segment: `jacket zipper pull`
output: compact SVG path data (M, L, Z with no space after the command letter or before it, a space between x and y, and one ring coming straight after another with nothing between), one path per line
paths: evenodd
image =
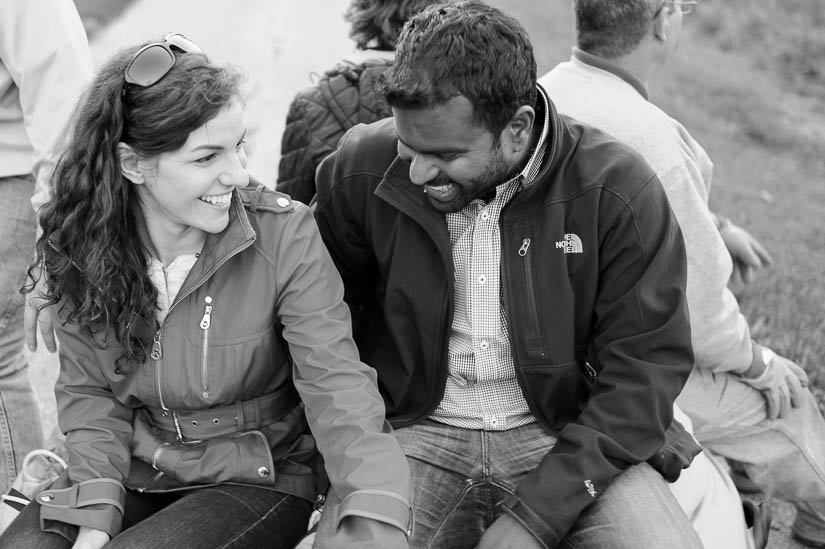
M529 238L523 238L521 246L518 251L518 255L522 257L526 256L529 247L531 243L531 239Z
M206 296L204 300L205 304L204 314L200 322L200 329L206 330L210 328L211 324L211 315L213 306L212 305L212 300L211 296Z
M161 332L162 331L158 330L155 335L153 339L152 349L150 355L151 359L157 361L162 357L161 344Z
M592 381L596 379L597 375L597 373L593 366L591 365L589 361L585 361L584 365L587 372L588 376L591 380Z

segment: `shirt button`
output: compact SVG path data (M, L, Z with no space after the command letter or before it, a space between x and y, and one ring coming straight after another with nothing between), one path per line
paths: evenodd
M488 212L487 211L483 211L479 216L481 220L486 221L488 220L490 216Z
M482 350L486 350L488 349L490 345L488 341L486 340L482 340L479 345Z
M482 285L486 283L487 279L486 275L479 275L477 279L478 284Z
M269 476L270 472L269 468L264 466L262 466L257 469L257 473L258 477L263 478L265 478Z
M494 417L490 420L490 424L493 428L494 427L498 426L498 419Z

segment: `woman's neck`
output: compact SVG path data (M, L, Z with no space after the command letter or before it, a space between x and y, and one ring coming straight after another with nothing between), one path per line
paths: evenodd
M192 227L168 227L156 220L143 220L139 227L141 239L145 244L150 254L161 262L164 267L169 265L178 256L200 252L206 239L206 232Z

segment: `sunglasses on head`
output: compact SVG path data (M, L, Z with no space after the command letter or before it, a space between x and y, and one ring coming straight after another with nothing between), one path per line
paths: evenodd
M183 53L204 53L198 46L181 34L177 33L170 33L165 36L163 42L158 42L146 45L135 54L125 71L125 79L127 83L147 87L151 86L161 80L174 66L176 59L173 48Z

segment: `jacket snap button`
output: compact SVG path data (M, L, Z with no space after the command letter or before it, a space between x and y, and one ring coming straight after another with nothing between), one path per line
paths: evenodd
M289 205L289 201L285 198L283 197L279 197L276 201L277 205L281 207L286 207Z
M270 472L268 467L262 466L257 469L257 473L260 478L265 478L269 476Z
M216 425L220 423L220 422L219 418L215 418L212 420L213 424L217 424Z
M198 421L197 420L193 420L192 423L193 426L197 426L198 425Z
M46 493L41 495L41 500L46 501L51 501L54 499L54 495L50 493Z

